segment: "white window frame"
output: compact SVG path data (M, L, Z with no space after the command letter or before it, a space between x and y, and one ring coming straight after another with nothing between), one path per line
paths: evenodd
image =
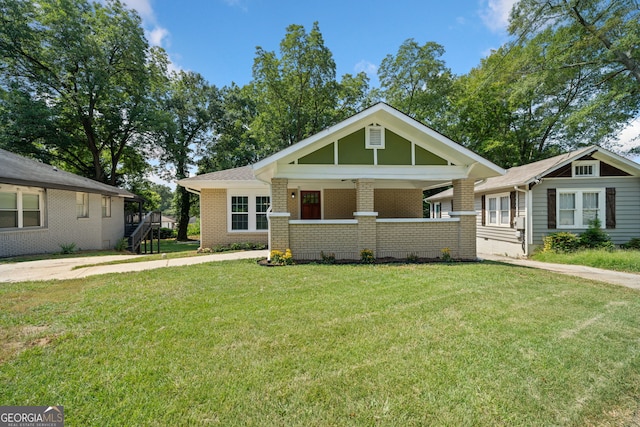
M365 138L365 149L385 149L385 129L383 126L375 125L371 125L366 127ZM376 130L380 131L380 144L371 144L371 132Z
M501 193L489 195L486 196L485 209L485 222L486 226L497 227L502 227L507 228L511 227L510 221L511 217L511 206L510 193ZM501 202L502 198L507 198L507 207L506 212L507 216L506 221L503 222L502 213L505 209L501 209ZM490 209L492 198L496 203L496 209ZM496 216L495 222L491 222L491 216L492 212L495 212Z
M442 218L442 207L441 202L436 202L432 203L432 205L433 209L432 210L432 217L435 218Z
M580 160L572 162L571 168L572 172L572 177L577 178L591 178L600 176L599 170L600 162L597 160ZM581 168L588 167L591 166L592 168L591 174L578 174L578 170Z
M583 224L583 197L584 193L598 193L598 206L596 214L601 223L601 228L604 228L606 224L606 190L603 188L586 188L582 189L568 188L556 188L557 195L556 206L556 229L585 229L589 226L588 222ZM571 225L561 224L560 211L561 202L560 202L561 194L575 194L575 203L574 224Z
M267 233L269 229L257 229L257 214L263 214L263 212L257 212L256 205L256 197L269 197L271 203L271 197L268 191L260 190L262 191L254 190L239 190L235 191L227 191L227 231L230 233ZM248 228L245 230L236 230L232 229L232 197L248 197Z
M44 228L45 196L44 198L45 191L42 189L36 189L13 186L4 186L0 186L0 192L7 193L16 194L17 201L16 205L17 207L17 227L12 227L0 228L0 232L25 228L30 229ZM24 226L24 220L23 195L34 195L38 196L39 226ZM12 208L10 211L14 211ZM27 211L31 211L28 208Z
M104 196L103 194L101 202L102 216L104 218L110 218L111 216L111 210L112 200L110 196Z
M76 215L78 219L83 218L89 218L89 193L83 192L76 192ZM82 197L82 204L79 203L79 197ZM82 210L81 212L78 210Z

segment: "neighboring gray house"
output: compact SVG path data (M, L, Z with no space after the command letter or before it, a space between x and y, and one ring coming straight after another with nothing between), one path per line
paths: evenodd
M586 229L590 220L598 217L615 244L622 244L634 237L640 237L640 165L630 160L597 146L590 146L572 152L526 165L508 169L505 175L475 182L475 209L477 213L477 253L506 254L510 256L528 256L534 249L542 244L543 237L553 232L568 231L579 234ZM451 209L452 191L447 190L427 198L430 205L431 216L446 218Z
M60 245L74 243L78 249L87 250L111 248L124 236L124 201L137 198L133 193L70 173L59 170L52 166L0 149L0 257L5 257L28 254L57 252L61 250Z

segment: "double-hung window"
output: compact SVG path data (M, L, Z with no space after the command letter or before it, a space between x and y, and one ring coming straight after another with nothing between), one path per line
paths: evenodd
M509 227L510 225L510 197L508 193L487 197L488 201L488 209L485 211L487 216L486 221L486 225Z
M111 217L111 197L107 196L102 196L102 217L104 218Z
M229 207L229 232L256 231L264 231L268 230L267 211L270 205L270 197L265 195L253 193L245 193L247 194L230 195L228 199Z
M604 224L605 223L604 196L604 191L597 189L574 190L566 189L558 189L558 201L557 206L558 228L588 228L589 222L597 218Z
M89 217L89 197L88 193L84 193L78 192L76 195L76 210L77 218L85 218Z
M433 204L433 218L440 218L442 217L441 206L441 202L436 202L434 203Z
M42 207L43 203L42 192L25 190L15 187L8 190L0 190L0 229L15 228L42 227L43 213Z

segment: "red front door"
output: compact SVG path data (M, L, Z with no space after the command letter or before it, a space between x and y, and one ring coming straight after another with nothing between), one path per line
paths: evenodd
M320 191L301 191L301 219L321 219Z

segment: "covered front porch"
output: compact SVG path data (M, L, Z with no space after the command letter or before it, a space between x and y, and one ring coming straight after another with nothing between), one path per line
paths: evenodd
M454 259L476 259L475 239L476 215L473 204L473 179L453 179L454 199L454 210L449 218L423 218L422 188L429 186L428 182L403 182L391 180L366 178L318 182L271 178L271 211L268 215L269 221L269 245L271 250L291 250L295 259L321 259L321 253L335 255L336 259L359 259L361 250L371 250L376 258L389 257L403 259L411 256L434 259L442 257L445 251Z

